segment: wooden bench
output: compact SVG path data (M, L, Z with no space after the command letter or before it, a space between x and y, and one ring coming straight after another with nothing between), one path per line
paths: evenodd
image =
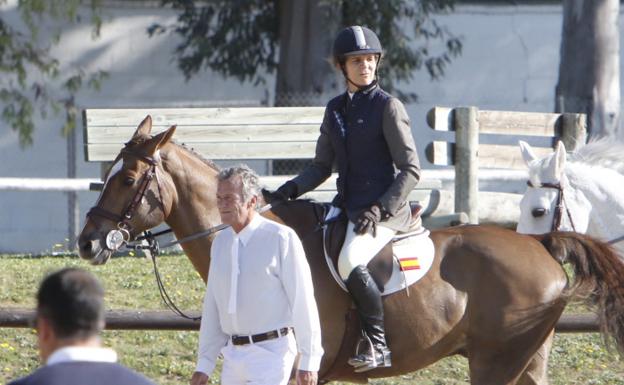
M262 182L268 189L275 189L293 175L271 175L273 162L284 160L312 159L324 111L323 107L246 107L242 108L105 109L87 109L83 111L85 159L89 162L111 162L145 116L151 115L153 123L153 132L157 133L173 125L178 125L173 140L192 148L206 158L218 162L241 162L246 163L261 162L260 167L252 163L253 168L266 168L264 173L259 170ZM445 226L453 222L465 222L465 215L430 216L435 210L436 191L441 188L441 181L423 179L409 195L409 199L422 202L425 207L425 223L432 227ZM329 201L335 194L335 175L314 190L304 196L319 201Z
M479 173L489 169L491 174L504 181L505 173L511 170L525 170L526 166L519 151L518 140L531 141L538 156L542 156L552 152L557 141L562 140L569 151L586 142L586 115L573 113L546 113L480 110L476 107L459 107L455 108L435 107L427 113L427 124L438 133L440 140L435 140L426 147L427 160L436 165L455 166L455 212L467 212L470 223L479 223Z

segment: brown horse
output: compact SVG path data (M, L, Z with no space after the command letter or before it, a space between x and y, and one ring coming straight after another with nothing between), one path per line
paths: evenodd
M316 211L320 205L307 201L297 201L275 206L269 216L293 227L302 239L312 271L322 325L325 354L319 376L323 381L334 380L364 382L369 378L394 376L422 368L446 356L460 354L468 357L471 383L476 384L546 384L548 356L555 325L568 301L575 295L585 293L590 302L598 307L602 330L614 338L621 351L624 347L624 266L608 246L589 237L571 233L551 233L537 238L490 226L468 226L431 231L436 253L432 268L425 277L411 286L409 293L397 292L384 298L388 339L393 355L393 367L357 374L345 363L353 348L356 327L354 317L350 317L351 299L333 280L322 256L321 239ZM151 119L147 117L120 153L121 167L110 174L95 207L90 211L79 241L80 255L94 263L105 263L113 251L106 244L106 235L122 227L124 236L130 239L164 221L172 228L179 239L220 224L215 198L217 168L188 149L171 142L175 127L150 137ZM183 249L203 279L207 278L211 237L205 237L182 244ZM570 286L562 265L566 261L574 268L574 281Z

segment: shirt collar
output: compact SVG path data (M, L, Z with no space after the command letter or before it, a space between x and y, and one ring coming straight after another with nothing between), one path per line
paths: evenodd
M256 213L253 217L250 223L246 226L237 234L232 231L234 237L239 239L244 246L245 246L252 236L255 231L260 225L263 219L260 214Z
M113 350L108 348L92 347L84 347L70 346L58 349L51 354L46 361L46 365L52 365L65 362L81 361L96 362L117 362L117 353Z

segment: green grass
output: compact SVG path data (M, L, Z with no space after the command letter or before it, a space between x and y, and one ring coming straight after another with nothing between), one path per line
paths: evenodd
M34 295L41 278L47 273L66 266L79 266L94 272L102 281L107 291L106 300L108 309L144 309L157 310L166 308L159 297L150 261L139 258L115 258L106 265L94 267L75 257L57 257L37 258L0 256L0 307L12 307L31 308L35 305ZM194 369L197 340L197 332L169 331L105 331L103 337L104 344L115 349L119 354L122 363L146 375L162 385L187 384ZM549 369L551 385L624 384L624 361L617 354L607 352L598 334L561 334L556 336ZM30 372L39 365L34 331L26 329L14 329L2 328L0 332L0 384ZM195 310L200 308L204 290L202 281L183 255L159 257L159 267L169 293L181 309ZM392 378L370 381L377 385L443 385L468 384L467 360L460 357L452 357L440 361L434 365L417 372Z

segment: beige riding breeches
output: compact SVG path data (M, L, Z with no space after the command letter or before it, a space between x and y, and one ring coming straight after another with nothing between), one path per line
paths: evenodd
M376 236L374 237L369 233L359 235L354 232L354 223L349 221L345 238L338 260L338 271L342 279L346 281L349 275L354 268L360 265L366 266L370 261L382 248L385 244L391 240L396 233L396 231L386 227L377 225L376 230Z

